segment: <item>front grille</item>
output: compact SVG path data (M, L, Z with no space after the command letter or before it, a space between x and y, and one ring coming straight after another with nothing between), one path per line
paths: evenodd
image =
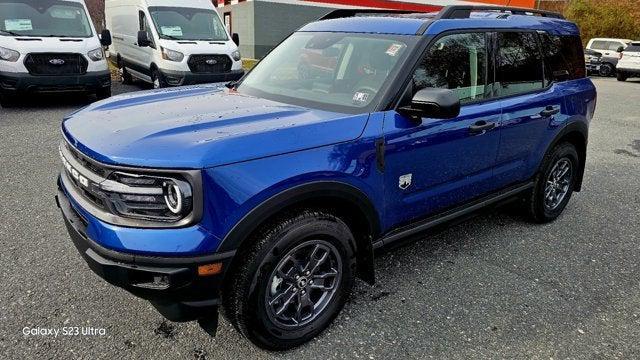
M98 165L94 162L87 159L87 157L72 146L66 142L65 142L64 146L67 148L76 161L78 161L83 166L95 174L100 176L106 178L109 173L108 170Z
M31 75L82 75L86 73L88 65L88 61L81 54L61 53L33 53L27 55L23 63Z
M192 73L221 73L230 72L232 65L232 61L230 57L226 55L191 55L188 61L188 65Z

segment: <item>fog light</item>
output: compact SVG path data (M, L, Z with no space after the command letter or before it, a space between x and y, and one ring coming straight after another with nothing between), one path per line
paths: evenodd
M222 269L222 263L214 263L212 264L202 265L198 267L198 275L201 276L208 276L215 275L221 273Z

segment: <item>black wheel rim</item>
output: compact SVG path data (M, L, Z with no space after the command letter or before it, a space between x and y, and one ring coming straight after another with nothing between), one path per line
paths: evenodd
M546 179L544 195L544 205L547 210L555 210L564 200L569 192L572 181L573 171L572 164L570 160L566 158L563 158L556 162Z
M270 276L265 295L265 303L269 319L274 323L284 328L295 328L304 326L318 318L331 302L337 293L343 272L341 259L337 250L332 244L324 240L311 240L298 245L287 253L277 265Z

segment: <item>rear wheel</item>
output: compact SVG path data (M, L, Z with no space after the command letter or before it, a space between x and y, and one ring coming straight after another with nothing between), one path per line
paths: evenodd
M355 262L353 250L353 236L345 223L329 212L316 210L306 210L279 218L263 228L253 239L253 245L241 252L238 265L233 269L223 295L225 315L240 332L257 346L272 350L286 350L300 345L316 336L326 328L338 314L348 297L353 281Z
M626 73L622 72L618 72L617 75L617 80L623 82L627 80L629 76Z
M574 146L569 143L564 143L555 147L544 159L542 168L536 178L533 191L529 197L527 203L528 212L534 221L542 223L553 221L560 215L568 203L574 190L579 168L579 160L577 152Z
M125 85L129 85L133 83L133 81L134 81L132 76L124 66L120 68L120 71L121 83Z

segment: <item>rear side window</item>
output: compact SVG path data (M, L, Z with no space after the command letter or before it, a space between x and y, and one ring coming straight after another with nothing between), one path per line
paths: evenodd
M623 51L625 52L640 52L640 44L631 44Z
M606 41L593 41L591 45L592 50L593 49L602 50L607 50L609 47L609 43Z
M545 34L541 34L542 46L545 57L546 70L545 72L547 84L553 81L561 81L578 79L586 77L585 63L581 40L579 36L562 36Z
M503 32L498 34L497 75L497 86L501 96L510 96L539 90L544 87L543 74L543 65L541 53L539 46L538 37L536 33Z

